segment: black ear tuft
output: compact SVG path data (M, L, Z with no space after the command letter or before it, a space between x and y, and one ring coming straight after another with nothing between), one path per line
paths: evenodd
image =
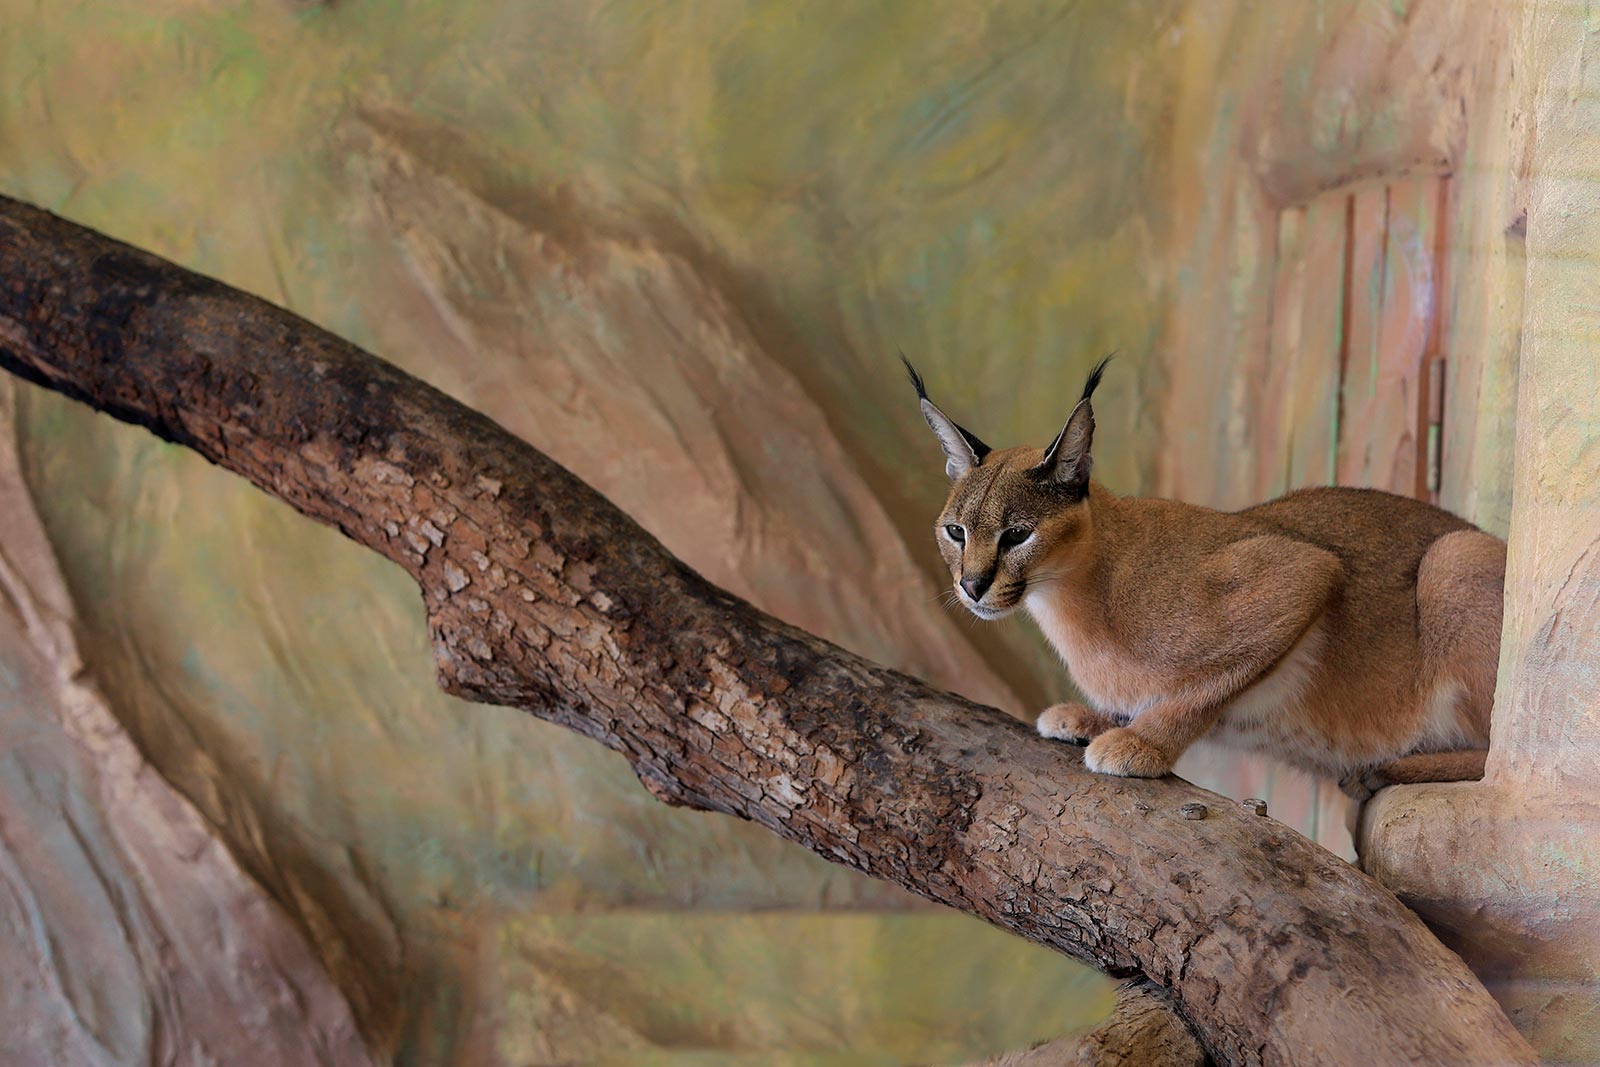
M1080 400L1085 401L1089 400L1099 385L1107 365L1118 353L1114 351L1105 357L1093 368L1086 381Z
M1081 499L1087 494L1093 462L1091 451L1094 429L1094 418L1090 400L1101 380L1106 366L1116 353L1114 352L1100 361L1090 373L1081 396L1061 431L1046 449L1042 460L1033 470L1037 477L1064 489L1075 499Z
M919 400L928 400L923 378L910 362L902 350L898 350L900 357L917 394Z

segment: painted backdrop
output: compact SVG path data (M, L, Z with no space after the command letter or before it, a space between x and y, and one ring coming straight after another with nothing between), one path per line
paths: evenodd
M386 0L38 4L0 0L0 188L294 309L476 406L587 478L709 578L854 649L1025 717L1072 691L1026 620L981 627L946 611L930 525L945 491L941 459L897 366L897 348L915 358L940 404L993 444L1048 440L1096 359L1119 351L1098 397L1097 474L1112 488L1232 506L1287 486L1254 475L1274 447L1255 422L1283 205L1392 165L1437 173L1461 147L1448 82L1471 64L1462 5L1347 1L1300 5L1160 0L1065 4ZM733 820L658 806L610 753L516 712L458 703L437 692L416 591L396 570L187 453L32 388L0 381L0 969L0 1061L20 1063L243 1062L457 1064L954 1064L1088 1027L1110 1007L1108 983L1071 962L837 868ZM1186 769L1208 785L1269 792L1276 813L1335 847L1349 847L1324 792L1267 764L1201 756ZM1446 499L1505 532L1506 427L1486 422L1472 465L1447 468ZM1503 364L1478 355L1455 373L1468 397Z

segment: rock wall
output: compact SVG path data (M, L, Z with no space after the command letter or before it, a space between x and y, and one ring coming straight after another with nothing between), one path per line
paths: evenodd
M14 384L0 380L0 957L8 978L0 989L0 1061L13 1065L253 1062L355 1065L377 1062L364 1045L349 1005L288 913L247 874L197 810L145 760L82 658L74 632L78 620L51 547L30 503L17 459Z
M945 611L929 527L944 488L939 459L898 368L897 347L916 358L942 401L996 442L1049 439L1103 352L1124 353L1103 392L1101 474L1124 490L1146 484L1156 448L1152 347L1162 316L1167 29L1179 2L954 10L910 5L403 3L38 5L0 0L0 187L289 306L482 408L610 494L692 565L778 614L866 653L1024 715L1067 692L1060 670L1026 624L980 629ZM35 511L62 574L87 679L140 762L234 874L213 923L264 960L280 941L322 970L277 966L317 1008L324 1058L414 1063L959 1062L1073 1032L1110 1010L1110 985L1080 967L801 854L749 826L660 807L607 752L511 711L458 704L437 693L416 592L393 570L185 453L34 390L18 386L16 443L27 496L14 486L6 508ZM232 1011L220 973L213 1007L154 1023L142 1005L162 987L144 971L107 969L93 995L122 1028L112 1059L159 1061L168 1045ZM37 923L8 903L7 921L41 930L67 971L95 967L105 941L160 942L130 919L53 912ZM5 1002L17 1059L73 1057L28 1001ZM56 833L58 806L26 792L7 796L3 825ZM131 877L94 840L76 847L118 896L134 899ZM98 812L99 755L80 753L71 802ZM53 699L36 674L21 673L23 726ZM25 863L18 893L42 893L43 868ZM42 966L7 945L8 974ZM181 1046L176 1062L204 1062L199 1044Z

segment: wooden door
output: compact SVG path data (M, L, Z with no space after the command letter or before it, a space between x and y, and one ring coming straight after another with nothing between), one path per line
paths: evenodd
M1442 462L1443 370L1439 348L1443 264L1441 215L1447 193L1446 179L1431 177L1366 188L1350 195L1350 274L1346 289L1349 322L1342 363L1336 483L1373 487L1425 499L1436 499Z
M1257 463L1255 497L1264 500L1301 486L1336 484L1379 488L1428 500L1437 490L1443 378L1438 345L1443 255L1440 220L1448 180L1430 175L1330 194L1280 212L1268 358L1256 418Z
M1439 351L1446 177L1425 175L1331 192L1279 211L1267 355L1261 375L1244 385L1253 402L1253 500L1268 500L1295 488L1333 484L1376 488L1436 501L1442 463L1443 354ZM1275 816L1343 855L1351 855L1344 796L1332 785L1255 758L1210 750L1188 759L1183 773L1232 796L1265 796Z

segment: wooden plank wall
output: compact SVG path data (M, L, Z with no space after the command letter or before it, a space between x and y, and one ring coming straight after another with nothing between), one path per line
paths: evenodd
M1438 376L1430 365L1439 357L1437 349L1441 256L1439 209L1446 191L1446 179L1429 176L1366 188L1351 195L1349 329L1341 385L1341 418L1336 479L1338 484L1376 487L1429 500L1438 482L1429 478L1429 386Z
M1438 478L1429 476L1440 443L1442 365L1439 351L1442 265L1445 259L1440 220L1449 180L1431 174L1330 192L1279 211L1269 324L1261 373L1245 386L1253 399L1251 500L1267 500L1296 488L1332 484L1379 488L1424 499L1437 499ZM1350 854L1345 798L1334 786L1251 757L1212 751L1192 756L1183 770L1232 796L1265 796L1274 814L1335 851Z

